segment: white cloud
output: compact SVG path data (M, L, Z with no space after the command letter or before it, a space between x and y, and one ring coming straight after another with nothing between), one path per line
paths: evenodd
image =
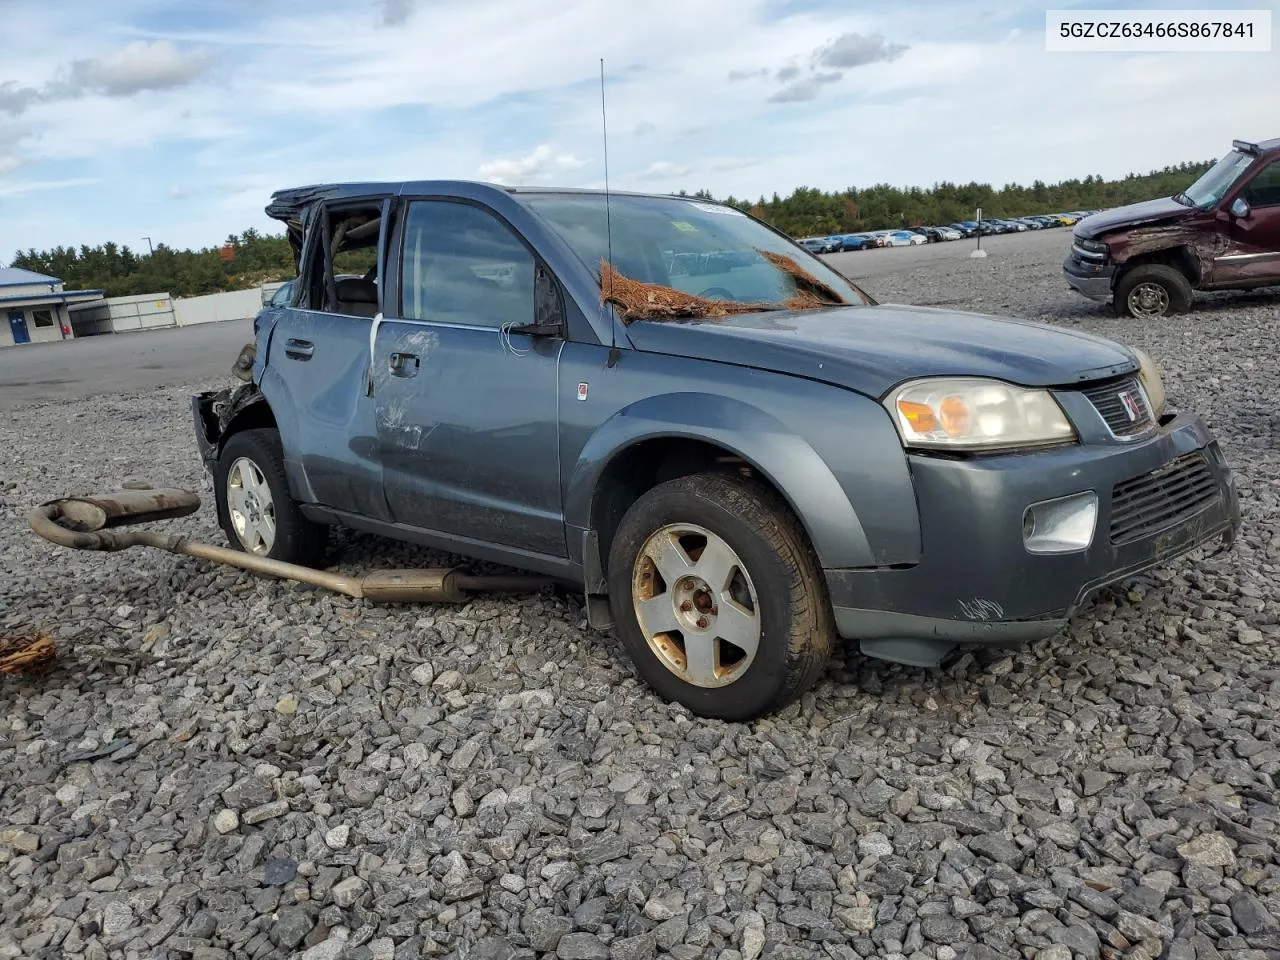
M478 167L478 174L485 180L506 185L545 181L558 174L582 169L589 162L567 153L555 153L549 145L543 143L526 156L515 158L501 158L483 163Z
M7 184L0 184L0 196L10 197L39 192L56 191L93 185L99 182L94 178L69 178L60 180L14 182Z
M108 96L127 96L149 90L165 90L189 84L206 72L212 64L212 58L205 52L183 52L169 40L153 41L135 41L116 51L101 57L73 61L69 68L69 86L74 93L95 92Z
M380 0L383 10L382 25L388 27L396 27L405 24L412 12L412 0Z
M686 164L679 164L666 161L654 161L642 173L638 174L638 178L644 180L668 180L687 176L695 171L696 167Z
M136 41L102 57L77 59L60 67L55 77L40 86L22 85L12 80L0 81L0 110L16 116L40 104L74 100L95 94L110 97L128 97L146 91L170 90L192 83L212 66L213 60L206 52L181 52L172 42L165 40L156 42Z
M16 171L22 164L20 159L12 155L0 155L0 177Z

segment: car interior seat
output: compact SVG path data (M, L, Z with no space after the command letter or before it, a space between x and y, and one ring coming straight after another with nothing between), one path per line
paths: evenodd
M335 281L335 286L338 300L337 312L344 314L371 318L376 315L378 307L378 292L376 283L372 280L361 277L344 277Z

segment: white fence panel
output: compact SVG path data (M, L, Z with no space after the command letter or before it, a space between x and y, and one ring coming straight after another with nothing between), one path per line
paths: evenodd
M256 287L248 290L227 292L173 300L178 325L183 326L227 320L240 320L254 317L262 307L261 289Z

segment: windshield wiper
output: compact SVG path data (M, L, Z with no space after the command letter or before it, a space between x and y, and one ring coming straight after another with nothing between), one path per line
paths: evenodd
M1184 192L1180 192L1172 198L1174 201L1187 206L1196 206Z

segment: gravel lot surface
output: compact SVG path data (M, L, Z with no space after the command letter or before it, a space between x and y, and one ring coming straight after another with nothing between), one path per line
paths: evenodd
M1280 417L1273 406L1280 353L1280 296L1213 297L1198 313L1147 327L1117 319L1068 291L1058 276L1066 230L999 243L985 262L897 249L839 259L878 298L1034 317L1128 339L1164 363L1172 402L1204 412L1240 471L1245 530L1233 553L1188 558L1105 594L1060 637L1015 651L971 654L935 673L843 656L812 695L780 716L748 726L699 721L640 687L616 642L587 633L579 600L551 593L457 607L383 608L142 549L101 556L59 550L27 532L24 512L50 495L106 490L129 478L200 485L186 399L201 383L17 407L0 430L0 633L45 628L60 644L59 664L47 677L0 678L0 958L459 957L493 960L541 955L577 960L814 958L1142 958L1256 960L1280 957L1280 578ZM344 535L338 562L346 571L443 559L362 536ZM201 514L169 525L220 542L207 490ZM208 373L220 384L234 347Z

